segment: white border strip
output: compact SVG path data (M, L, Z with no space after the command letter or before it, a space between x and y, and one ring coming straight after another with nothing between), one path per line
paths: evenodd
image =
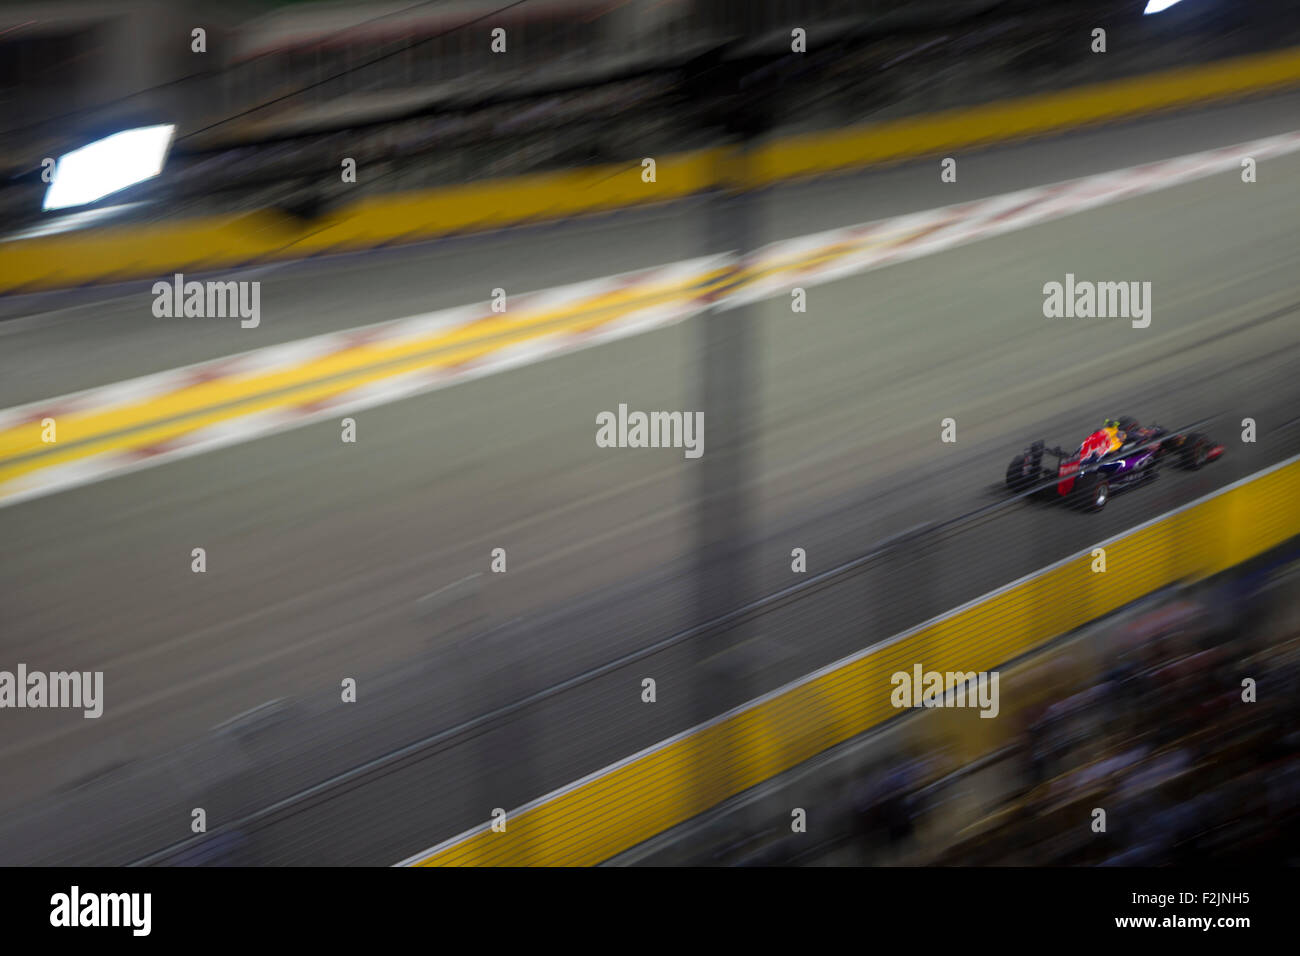
M391 319L239 352L121 381L0 409L0 432L19 426L37 414L55 409L65 414L94 410L102 412L190 386L196 377L209 370L219 373L213 379L237 379L295 367L354 345L363 336L368 343L407 341L440 332L448 332L493 314L487 301L459 306L416 315ZM704 274L730 260L730 254L720 253L616 274L509 296L519 305L501 319L518 323L537 312L561 308L635 284L681 279Z

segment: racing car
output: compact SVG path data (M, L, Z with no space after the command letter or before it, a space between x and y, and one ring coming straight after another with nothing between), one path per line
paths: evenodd
M1186 469L1195 470L1221 456L1225 447L1198 431L1173 431L1158 425L1143 427L1130 416L1107 422L1109 433L1119 446L1101 453L1096 442L1102 431L1090 435L1074 453L1058 447L1047 448L1043 441L1036 441L1010 462L1006 472L1006 486L1016 494L1042 485L1037 494L1060 500L1089 511L1101 511L1113 491L1153 480L1162 464L1171 460ZM1045 454L1057 457L1056 469L1043 467L1042 460Z

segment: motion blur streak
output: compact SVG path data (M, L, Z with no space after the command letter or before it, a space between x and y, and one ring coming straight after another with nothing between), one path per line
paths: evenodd
M12 245L0 265L0 291L28 291L166 273L179 268L208 269L377 248L391 242L452 236L681 199L716 187L715 175L733 158L726 148L659 155L659 177L647 185L637 165L605 166L579 171L560 171L389 197L379 196L329 212L303 226L277 215L208 217L131 227L113 226L100 234L56 236ZM889 120L862 128L782 137L756 148L741 179L751 189L803 178L1046 134L1182 106L1300 85L1300 47L1278 52L944 112L938 115Z
M523 295L507 315L494 312L489 304L337 333L216 362L0 412L0 507L117 473L215 447L209 433L217 425L215 440L222 445L400 398L571 350L584 339L642 332L715 305L779 294L795 282L814 284L1028 226L1231 169L1244 154L1261 161L1300 149L1298 132L974 202L770 244L733 271L721 268L717 257L662 266L644 272ZM41 442L40 421L57 412L61 434L57 450Z
M889 674L903 663L923 659L942 672L992 671L1061 633L1066 633L1171 584L1207 577L1261 554L1300 532L1300 461L1292 460L1116 538L1096 544L1107 549L1109 579L1091 572L1092 550L1069 558L828 667L510 813L508 830L498 834L487 824L403 862L407 865L590 865L599 863L897 714L890 702ZM713 767L706 789L681 772L687 767ZM1204 529L1234 529L1226 542ZM1173 542L1196 542L1195 548L1172 549Z
M748 862L777 828L782 861L1096 863L1112 859L1295 858L1300 737L1284 696L1295 646L1295 466L1300 444L1298 244L1300 9L1284 0L1189 4L1146 18L1139 2L799 3L770 0L544 0L372 5L276 3L254 19L231 5L109 0L0 8L0 161L0 470L0 863L389 865L396 861ZM50 161L111 132L164 123L177 129L161 174L105 199L95 223L40 210ZM1085 472L1104 509L1087 512L1008 491L1037 450L1063 453L1191 423L1208 435L1113 490ZM882 675L1005 667L996 720L968 710L905 714ZM102 717L60 707L8 706L4 674L103 673ZM702 457L601 435L614 409L702 424ZM179 273L257 307L252 326L223 307L160 311L152 288ZM1100 786L1143 791L1105 840L1077 821ZM809 832L791 830L796 778L852 794L847 812L809 813ZM1085 307L1103 289L1142 289L1141 317ZM1154 613L1162 637L1116 650L1111 634ZM1169 621L1167 602L1197 605L1195 633ZM1084 290L1072 310L1047 307L1050 287ZM496 810L518 813L495 841L480 831ZM493 52L489 14L509 33L508 50ZM1215 798L1188 801L1187 780Z
M281 794L658 638L691 621L680 561L689 548L681 512L688 499L673 466L638 453L600 455L589 422L620 396L638 396L641 407L686 408L691 322L377 409L360 422L367 455L347 457L333 424L321 424L6 509L6 640L12 659L37 665L41 646L60 646L85 669L104 669L110 704L95 728L7 721L5 797L14 803L102 766L106 755L164 752L239 712L280 697L308 711L255 738L257 784L229 808ZM1114 407L1121 377L1143 368L1147 384L1126 386L1124 406L1157 401L1163 418L1183 422L1213 414L1277 423L1292 409L1293 338L1286 321L1257 321L1287 302L1293 272L1285 237L1298 215L1290 157L1266 161L1256 192L1228 178L1206 179L823 286L810 313L793 324L784 302L759 304L765 347L763 510L769 535L797 541L827 567L927 515L955 514L985 500L971 473L999 477L1008 454L1036 432L1078 428L1079 408ZM550 719L573 720L563 747L480 782L474 748L454 747L383 782L420 799L361 828L299 815L266 852L269 859L322 858L322 846L295 826L330 835L329 859L391 863L432 842L431 815L453 836L482 820L467 797L483 785L495 796L489 806L515 807L697 723L688 710L662 699L647 722L619 683L578 690ZM792 653L775 657L736 704L1060 558L1268 462L1270 446L1245 449L1192 479L1170 475L1159 496L1119 498L1097 522L1042 531L1043 514L1032 508L1002 515L998 527L954 543L951 568L893 606L882 591L869 629L860 608L780 635ZM10 333L2 379L13 398L20 387L88 387L141 363L132 345L146 329L156 351L193 361L220 339L149 323L147 308L125 301L76 331L97 338L94 363L60 358L58 323ZM1139 258L1158 287L1185 275L1148 331L1130 330L1122 353L1091 358L1101 333L1085 322L1053 326L1038 313L1041 286L1067 259L1079 274L1126 274ZM159 822L186 801L150 783L163 766L143 761L112 785L144 788L140 798L111 803L115 840L100 847L97 860L156 850ZM86 843L67 844L56 822L95 792L85 787L8 819L4 844L16 859L82 859ZM692 224L677 217L653 224L585 229L550 247L562 260L578 242L585 267L620 272L614 236L636 237L637 254L656 257ZM441 624L419 614L416 599L464 576L501 542L514 542L506 591L496 581ZM386 682L382 718L348 732L319 689L350 670ZM805 226L812 208L821 228L877 218L832 187L773 197L776 214ZM352 274L267 279L266 301L314 285L291 328L311 327L318 302L347 297ZM480 660L455 656L462 629L503 627L525 615L530 629L505 628ZM773 547L756 587L768 592L789 583L788 547ZM965 408L958 463L932 436L943 415ZM224 736L187 753L197 782L210 760L230 767ZM1020 152L1020 162L1060 180L1063 157L1040 145ZM211 558L207 577L189 575L188 550L202 543ZM485 279L470 274L462 287L439 290L454 303ZM930 198L928 169L912 186L920 209ZM149 580L166 581L144 605L132 596ZM429 267L419 262L405 280L420 287ZM654 666L662 680L681 672L666 660ZM353 326L356 307L326 313ZM924 356L929 374L915 372L905 356ZM449 249L439 274L462 271ZM551 269L535 240L526 256ZM374 277L402 275L396 259ZM908 187L901 172L888 193Z

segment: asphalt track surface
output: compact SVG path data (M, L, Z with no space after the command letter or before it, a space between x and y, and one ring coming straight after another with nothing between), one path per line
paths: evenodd
M698 462L673 449L598 449L593 439L599 410L700 408L703 318L359 413L357 444L340 443L337 422L318 424L0 509L0 668L104 670L106 706L98 721L61 711L0 711L0 863L130 862L189 837L192 808L205 808L210 828L700 622L702 580L696 561ZM777 298L750 309L759 362L753 444L747 599L796 583L789 552L804 547L813 574L856 556L887 535L996 502L1005 462L1033 437L1070 445L1105 416L1129 414L1173 426L1211 415L1230 452L1220 464L1117 497L1096 517L1019 504L863 577L862 587L768 616L716 645L684 644L525 708L510 718L334 788L225 838L228 861L387 865L669 736L722 710L1295 452L1295 441L1276 429L1300 409L1300 156L1262 162L1254 185L1224 174L810 289L806 315ZM0 300L0 408L320 332L486 299L494 286L522 292L717 251L708 247L710 204L704 200L581 223L244 273L263 282L261 328L241 331L236 320L154 320L148 283L105 291ZM1293 128L1300 98L1289 95L958 157L958 184L940 184L935 161L773 191L760 198L759 243L1281 133ZM1134 330L1125 319L1044 319L1041 286L1072 271L1079 279L1152 281L1152 326ZM211 728L268 701L285 702L238 733ZM706 420L705 456L729 423ZM343 677L358 680L357 703L338 702ZM1257 420L1259 442L1242 446L1239 422ZM658 703L641 703L641 678L658 680ZM507 573L488 574L493 547L508 553ZM190 572L192 548L207 549L208 573ZM957 420L957 443L940 442L940 420Z

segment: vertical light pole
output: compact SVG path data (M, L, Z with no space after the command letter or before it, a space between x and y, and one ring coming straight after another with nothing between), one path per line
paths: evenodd
M728 63L716 55L687 82L715 108L704 111L704 122L725 137L716 174L716 187L707 207L708 252L728 252L733 256L728 274L715 285L714 301L698 323L702 378L698 393L709 442L698 464L696 495L696 622L707 623L753 599L754 546L752 488L746 487L754 473L757 451L758 375L759 361L756 307L730 304L729 295L744 278L748 255L758 242L758 199L750 188L749 164L755 141L765 128L766 106L761 89L746 89L746 67ZM739 703L746 695L747 676L731 649L745 640L752 624L707 631L695 641L694 722L702 722ZM694 772L697 809L706 809L730 792L738 754L728 741L719 741L701 751Z

